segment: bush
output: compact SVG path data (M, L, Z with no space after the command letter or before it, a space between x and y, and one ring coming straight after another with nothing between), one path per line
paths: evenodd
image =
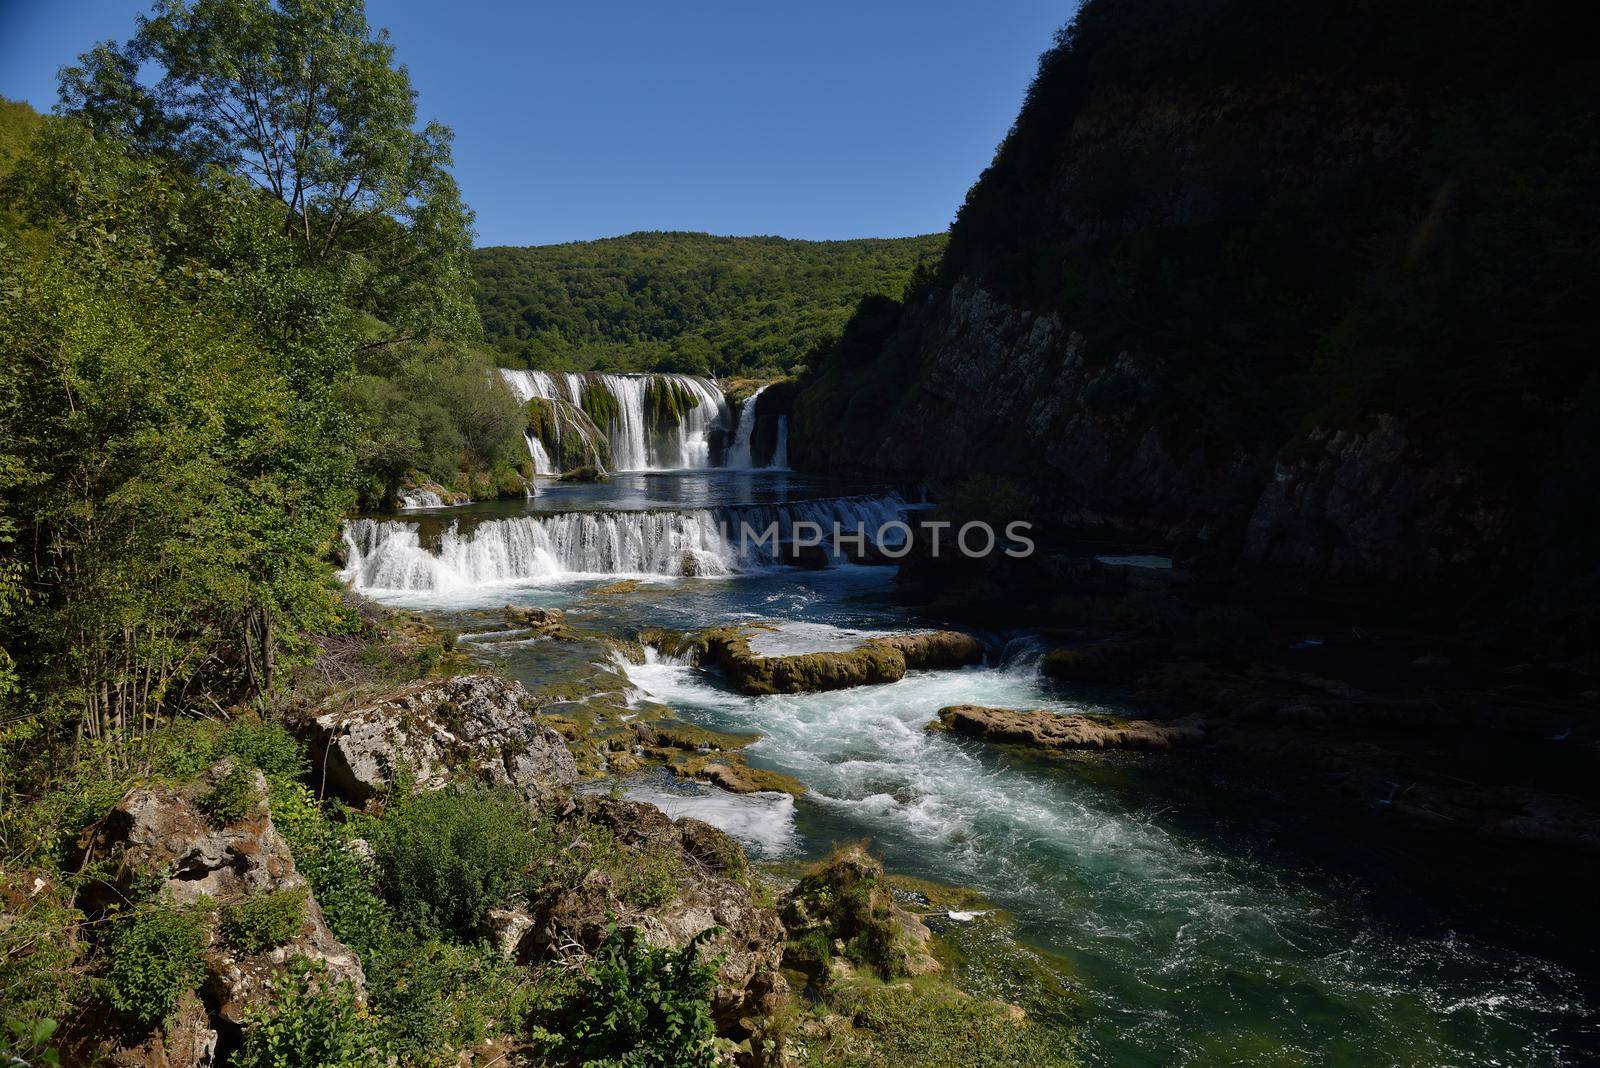
M440 1051L465 1049L486 1037L514 1030L526 1012L528 974L489 943L462 945L408 931L395 932L380 951L364 956L369 1006L379 1018L402 1063L434 1063Z
M420 928L470 937L476 932L487 909L503 903L525 887L525 878L538 846L533 824L520 798L512 791L452 787L436 792L402 798L379 826L374 844L384 894L400 915Z
M224 728L220 741L221 753L234 758L239 764L258 769L270 779L298 779L308 774L309 766L302 746L279 722L258 720L236 720Z
M297 935L305 919L307 892L304 887L257 894L238 904L224 906L221 913L220 931L229 944L245 954L255 954L285 944Z
M158 902L143 906L114 924L103 949L106 965L103 975L112 1007L125 1016L146 1026L158 1024L173 1013L182 994L195 988L202 975L202 954L205 943L200 917L192 910L180 909L168 903Z
M715 1032L709 1009L709 994L716 976L715 964L699 960L700 946L716 929L703 932L681 950L658 949L645 944L636 931L612 928L582 981L555 1021L563 1035L545 1037L555 1056L596 1068L709 1068L717 1063L713 1042Z
M375 1068L386 1063L381 1051L381 1040L376 1022L360 1008L350 984L329 982L316 964L301 959L273 982L273 995L268 1005L247 1013L243 1045L232 1062L238 1068L300 1068L305 1065L320 1068Z
M237 764L218 781L211 791L199 799L198 804L217 825L226 825L234 823L241 819L263 800L257 785L256 771L241 764Z

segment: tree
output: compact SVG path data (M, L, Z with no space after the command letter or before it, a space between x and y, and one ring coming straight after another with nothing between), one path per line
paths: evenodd
M159 0L125 47L104 43L61 72L61 112L86 118L97 132L128 143L138 153L173 157L199 173L219 167L271 195L282 207L280 225L307 263L333 269L346 290L346 303L386 324L372 343L424 336L473 337L480 331L467 291L466 255L471 243L471 217L449 172L451 131L436 122L417 130L415 94L405 67L396 65L387 32L371 33L360 0ZM138 82L138 72L146 64L160 74L152 87Z

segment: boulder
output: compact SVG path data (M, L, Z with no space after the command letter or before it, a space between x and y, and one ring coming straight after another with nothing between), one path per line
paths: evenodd
M869 967L886 980L926 974L942 967L930 952L931 933L926 924L898 904L881 863L869 854L863 843L840 849L804 877L782 901L780 913L790 940L784 963L823 983L845 966Z
M530 804L542 804L567 791L578 777L574 761L559 733L533 719L534 701L519 683L485 674L414 682L370 705L322 713L311 720L314 767L319 769L326 787L358 805L392 787L401 763L415 776L416 789L438 789L450 781L467 780L516 789Z
M745 633L734 628L710 632L705 638L703 658L719 666L738 690L751 695L829 691L853 686L897 682L908 670L952 668L982 662L983 645L972 636L952 630L872 638L853 649L768 657L752 653Z
M704 958L718 961L717 982L711 997L712 1014L723 1034L749 1035L755 1018L772 1014L788 989L780 971L785 931L775 910L758 904L748 884L748 866L737 843L717 829L696 819L674 821L650 804L589 794L575 800L573 809L560 819L587 821L612 833L619 849L668 848L682 855L684 874L672 900L644 909L623 900L611 876L597 867L570 884L536 898L531 909L533 923L518 946L517 957L524 962L592 953L602 944L612 924L637 930L653 945L680 948L707 929L717 930L703 948Z
M1053 649L1043 657L1041 669L1044 674L1060 680L1098 684L1114 684L1129 682L1167 654L1168 648L1164 642L1140 639L1117 639L1091 644Z
M504 609L504 615L509 623L541 629L558 627L563 623L564 614L561 609L507 604Z
M303 876L298 872L288 844L274 826L267 802L267 780L254 771L254 803L236 820L219 826L197 802L233 769L227 759L210 770L199 783L185 787L142 785L131 789L91 834L85 845L86 860L115 860L119 879L87 887L82 900L93 913L126 896L135 876L157 878L165 895L181 905L231 906L263 893L301 890L307 894L299 928L286 943L254 954L242 953L221 938L213 911L207 926L206 977L201 991L213 1018L238 1026L249 1009L263 1003L273 978L295 956L322 962L332 980L352 983L360 997L366 980L357 957L328 928ZM190 1045L204 1045L197 1037Z
M1170 723L1159 723L1143 720L1120 721L1107 717L1066 714L1046 710L1020 711L959 704L941 709L929 729L944 730L990 741L1051 749L1134 749L1163 750L1201 741L1205 736L1204 726L1198 719L1188 718Z

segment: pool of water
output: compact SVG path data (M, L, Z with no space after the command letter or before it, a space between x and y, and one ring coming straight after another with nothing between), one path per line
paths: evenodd
M1015 917L1021 937L1065 961L1076 986L1087 1064L1517 1065L1583 1063L1596 1053L1584 982L1551 962L1458 934L1424 908L1404 917L1370 907L1357 881L1283 860L1218 820L1199 830L1139 782L1188 774L1196 755L1101 756L1049 763L924 728L946 704L975 703L1018 708L1132 711L1118 696L1056 685L1037 673L1037 647L1025 634L985 635L994 650L985 667L912 673L897 683L821 694L748 697L729 690L716 675L653 654L644 665L617 663L635 700L655 699L703 726L761 734L748 751L751 763L784 771L807 784L806 796L733 795L646 775L629 790L677 815L693 814L724 827L760 858L817 857L837 843L868 837L893 871L975 887ZM534 686L604 651L548 641L490 642L472 638L499 628L499 607L507 602L564 607L574 623L602 629L651 625L685 629L730 622L774 623L757 641L769 653L846 647L868 634L929 625L894 602L892 568L843 566L813 572L766 566L717 577L681 578L653 575L629 596L590 597L603 577L571 576L438 592L368 590L377 599L413 607L468 636L462 646ZM653 475L573 492L583 508L624 507L699 507L784 501L789 493L858 495L867 488L793 476L705 473ZM1227 811L1226 785L1202 786L1184 803Z

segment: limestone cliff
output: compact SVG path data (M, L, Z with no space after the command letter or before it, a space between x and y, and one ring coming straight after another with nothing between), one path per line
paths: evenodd
M1089 0L1043 60L1018 120L962 208L938 274L915 281L902 302L871 297L806 377L795 405L791 454L795 467L927 479L947 493L987 495L1062 532L1092 531L1163 543L1255 585L1413 611L1426 605L1483 617L1505 606L1500 589L1558 584L1564 595L1526 603L1524 615L1568 635L1591 625L1596 501L1575 476L1600 457L1591 257L1598 238L1596 84L1555 4L1334 3L1329 0Z

